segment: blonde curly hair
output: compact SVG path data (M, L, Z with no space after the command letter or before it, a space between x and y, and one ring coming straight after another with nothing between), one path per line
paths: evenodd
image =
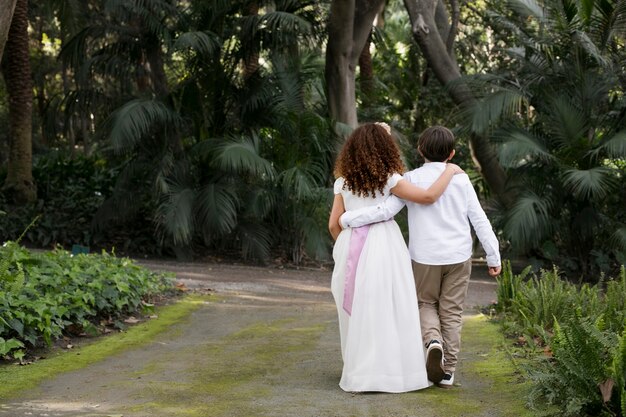
M334 171L336 177L344 177L344 187L351 191L358 196L366 197L370 196L374 197L377 191L384 195L383 190L390 176L395 173L402 173L406 170L401 158L399 148L390 134L388 125L380 123L368 123L356 128L347 139L336 160Z

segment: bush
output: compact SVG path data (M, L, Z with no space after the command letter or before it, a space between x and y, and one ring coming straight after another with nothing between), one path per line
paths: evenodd
M556 268L551 271L541 271L540 276L525 280L528 269L519 275L512 274L509 264L505 263L502 276L498 281L498 304L506 326L525 336L520 339L529 342L528 347L533 348L540 344L545 354L530 363L526 373L533 384L530 399L532 404L544 400L559 407L559 416L596 416L605 415L626 417L626 330L626 269L622 266L619 277L606 281L601 277L599 284L577 286L562 279Z
M96 333L101 319L115 320L149 306L156 297L172 288L172 279L169 275L157 274L135 264L127 258L118 258L104 252L100 255L81 254L74 256L67 251L59 250L38 254L30 252L14 242L7 242L0 250L0 356L22 357L24 353L22 348L49 345L71 327L76 332Z
M58 244L63 246L77 244L88 246L92 240L91 225L93 216L111 191L115 180L116 172L106 166L105 161L94 157L79 156L72 158L62 154L54 153L37 158L33 167L33 176L38 189L38 201L29 205L18 207L11 207L0 192L0 205L7 214L0 217L0 241L15 240L35 217L40 217L36 225L25 234L24 241L40 247L51 247ZM0 174L0 182L4 175Z
M76 244L83 246L102 248L116 248L118 252L143 254L147 253L160 254L162 248L154 236L154 225L151 217L139 209L136 217L126 218L124 223L108 224L106 228L94 228L94 220L103 204L112 195L119 172L119 167L111 167L107 161L97 156L69 155L62 153L50 153L36 159L33 168L33 175L38 188L38 199L35 203L24 206L10 206L0 191L0 210L6 213L0 216L0 241L16 240L32 219L37 218L37 222L28 230L23 239L24 243L35 247L52 248L59 245L68 248ZM0 183L6 175L0 171Z

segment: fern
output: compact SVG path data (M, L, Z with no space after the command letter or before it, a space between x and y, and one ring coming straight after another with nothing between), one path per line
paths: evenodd
M619 278L615 280L609 280L606 284L605 294L603 300L603 305L604 315L607 319L607 327L611 329L617 334L624 332L626 321L626 302L625 298L626 290L626 269L622 265Z
M539 278L534 278L525 285L519 286L519 294L513 301L514 312L526 327L531 328L536 324L547 330L551 329L555 319L560 320L566 315L571 313L572 309L576 306L576 290L574 286L561 279L558 271L555 267L552 271L547 271L543 270Z
M608 403L605 404L598 386L612 376L611 357L617 344L617 340L614 334L605 330L605 324L602 317L594 320L581 316L579 309L561 322L554 320L554 336L551 343L553 355L552 361L541 361L529 369L529 376L534 383L531 395L532 400L543 399L550 403L558 406L563 416L576 416L586 413L594 415L602 410L607 411Z
M510 261L503 261L503 266L501 275L497 278L497 291L496 289L498 304L498 309L501 311L507 311L511 306L514 300L517 298L524 280L530 272L531 266L526 267L519 275L513 274Z
M622 417L626 416L626 331L622 333L619 342L619 346L613 358L613 369L614 379L616 383L616 390L614 390L620 397L618 401L615 401L620 407Z

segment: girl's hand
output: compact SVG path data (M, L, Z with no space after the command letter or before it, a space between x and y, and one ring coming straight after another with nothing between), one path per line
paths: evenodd
M465 173L463 169L461 169L458 165L451 163L447 163L447 169L448 167L452 168L455 175Z

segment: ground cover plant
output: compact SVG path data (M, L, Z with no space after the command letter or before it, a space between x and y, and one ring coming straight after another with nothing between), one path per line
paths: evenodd
M546 401L558 407L558 416L626 416L626 269L622 266L619 276L613 279L602 277L596 285L577 285L564 280L558 269L540 271L539 275L531 275L529 267L517 275L512 272L510 264L505 265L497 287L499 317L507 334L515 337L516 343L522 347L531 359L524 367L526 375L532 383L529 399L530 406Z
M155 273L137 265L127 258L119 258L110 253L73 255L69 252L60 249L41 253L34 253L9 240L0 249L0 359L23 359L28 349L43 346L50 346L54 341L67 334L74 335L97 334L107 325L122 327L125 316L151 308L155 302L174 288L171 275Z

